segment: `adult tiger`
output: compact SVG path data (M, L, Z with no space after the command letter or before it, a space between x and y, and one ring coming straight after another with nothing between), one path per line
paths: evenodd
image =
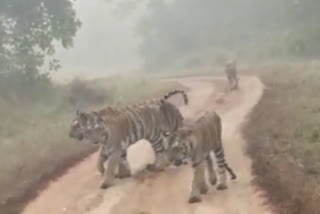
M98 161L98 168L100 172L104 173L105 180L101 186L102 188L106 188L113 184L115 168L119 165L119 177L124 177L130 175L128 164L126 158L126 149L140 139L146 139L151 143L156 155L156 159L154 164L148 165L147 169L154 170L162 170L168 164L168 160L166 151L168 143L164 133L172 133L182 125L183 117L176 106L166 101L167 99L175 94L182 93L186 105L189 101L184 91L175 90L167 94L161 99L157 99L145 102L119 109L110 107L105 108L98 112L84 113L78 113L71 127L70 136L79 140L85 138L94 143L101 143L102 145ZM107 171L104 170L103 163L108 159L110 159Z
M205 180L204 169L205 171L205 161L207 165L209 174L209 180L212 185L216 184L217 180L215 172L213 168L213 162L209 153L214 153L216 158L218 167L219 181L217 185L217 190L222 190L227 188L226 181L226 169L231 175L231 179L236 179L236 175L228 165L225 160L221 136L222 132L221 120L219 116L215 111L206 113L196 121L187 123L185 122L183 126L179 128L170 142L169 147L170 160L174 165L178 166L187 161L191 162L194 171L193 176L192 188L188 203L192 203L201 201L200 194L206 194L208 190Z
M238 89L238 83L239 79L237 75L236 61L234 60L227 62L225 69L225 71L227 78L229 82L230 88L231 90Z

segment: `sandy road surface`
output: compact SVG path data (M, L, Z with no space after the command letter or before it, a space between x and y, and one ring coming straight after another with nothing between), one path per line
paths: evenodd
M190 88L190 106L180 108L186 117L198 116L203 110L214 108L221 115L223 123L223 137L227 160L238 175L238 180L229 183L229 188L224 191L217 192L214 187L211 187L208 195L203 196L203 202L196 204L187 204L192 176L191 167L186 166L179 168L169 168L160 173L139 173L133 178L119 180L117 184L105 191L99 189L101 178L96 169L96 153L82 162L68 171L64 176L53 182L33 201L24 210L24 214L51 214L64 213L77 214L81 213L100 214L110 213L115 214L184 214L195 213L204 214L208 213L223 214L264 214L271 213L264 203L261 193L251 183L252 178L251 169L251 161L244 153L245 143L239 131L240 124L259 99L263 91L263 85L256 77L242 77L240 81L241 90L228 93L214 89L225 80L200 77L178 79L178 81ZM153 159L153 155L149 145L145 142L141 142L129 149L128 156L132 169L136 172Z

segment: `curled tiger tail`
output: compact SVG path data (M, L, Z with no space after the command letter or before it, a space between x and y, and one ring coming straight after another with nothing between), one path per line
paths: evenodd
M164 96L161 100L162 103L172 96L176 94L181 94L184 100L185 105L187 105L189 101L188 102L188 97L186 93L182 90L175 90L170 92L169 92L166 94Z

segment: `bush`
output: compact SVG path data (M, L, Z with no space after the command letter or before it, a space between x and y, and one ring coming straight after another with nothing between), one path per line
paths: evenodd
M67 92L67 97L66 97L69 104L74 108L85 108L91 105L99 105L108 102L112 102L112 97L110 93L107 89L98 86L93 84L92 82L90 85L90 82L79 79L74 79L69 85L68 94Z
M34 72L9 71L0 73L0 97L6 101L15 104L28 104L36 102L45 102L52 98L55 94L55 88L51 81L49 76L47 73L41 74Z

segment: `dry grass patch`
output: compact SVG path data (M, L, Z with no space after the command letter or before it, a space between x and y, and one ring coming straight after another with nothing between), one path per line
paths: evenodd
M320 214L319 198L320 194L320 140L319 136L320 126L319 122L320 114L320 101L319 97L320 85L320 67L308 66L289 65L279 66L269 65L259 68L261 78L266 87L265 91L260 102L256 105L244 130L247 139L249 143L248 152L253 159L253 169L257 176L256 181L259 185L266 189L269 194L271 201L277 206L279 213L287 214Z

